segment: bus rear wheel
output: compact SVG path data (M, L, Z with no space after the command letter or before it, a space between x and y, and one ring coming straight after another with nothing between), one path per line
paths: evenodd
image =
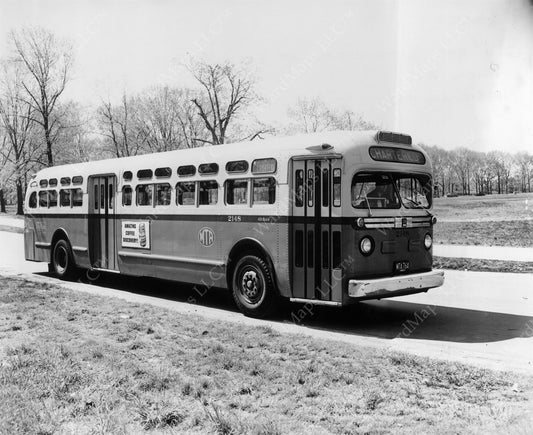
M75 275L76 269L75 264L73 259L72 250L69 243L63 239L59 239L55 244L53 248L52 255L52 268L57 277L61 279L72 279Z
M260 257L253 255L244 255L236 264L233 272L232 287L232 294L237 306L244 315L251 317L262 318L266 317L272 313L278 298L272 273L267 263Z

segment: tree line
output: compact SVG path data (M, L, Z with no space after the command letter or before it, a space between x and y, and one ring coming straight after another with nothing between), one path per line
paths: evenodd
M266 135L304 133L332 130L354 130L379 129L378 125L364 119L353 111L330 108L320 98L302 98L287 111L286 122L281 125L267 125L254 117L254 109L264 101L257 92L256 79L246 66L226 62L212 64L191 58L186 67L195 83L196 87L154 86L133 94L125 92L118 102L102 97L98 107L87 109L78 102L66 100L64 94L71 80L75 56L70 42L56 37L52 32L41 28L26 28L9 34L10 56L0 61L0 211L4 211L4 198L17 204L17 213L22 215L25 189L32 174L43 167L113 157L121 157L193 147L224 144L241 140L260 140ZM533 169L533 157L526 153L514 155L500 152L479 153L463 148L447 151L439 147L422 145L432 157L435 173L435 191L436 195L520 192L530 192Z

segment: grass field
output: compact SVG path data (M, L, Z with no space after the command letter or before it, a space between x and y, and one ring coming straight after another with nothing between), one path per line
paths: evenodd
M434 228L434 239L436 244L451 244L489 246L533 247L533 220L515 221L459 222L444 222L438 221Z
M527 262L494 260L462 258L452 258L435 256L433 259L433 267L439 269L448 269L470 271L499 272L524 273L533 273L533 262Z
M533 379L460 365L293 335L281 335L267 327L252 327L207 320L152 307L62 290L55 287L2 276L0 331L0 433L215 433L219 434L344 433L495 433L505 430L511 433L530 433L533 428L531 410Z
M441 222L446 221L458 221L462 222L469 221L503 221L507 220L516 221L533 219L533 193L527 193L523 194L510 194L478 196L461 196L450 198L434 198L434 211Z
M439 219L434 229L435 243L492 246L533 247L533 194L517 194L515 195L489 195L480 197L472 196L464 196L452 198L435 198L434 203L434 212Z

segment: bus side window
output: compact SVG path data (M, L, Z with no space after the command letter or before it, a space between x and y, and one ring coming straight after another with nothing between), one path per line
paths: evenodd
M199 186L199 205L212 205L217 203L218 199L218 183L215 181L200 181Z
M333 206L338 207L341 205L341 169L337 168L336 167L333 171Z
M108 198L108 207L109 209L113 209L114 199L114 193L113 184L111 183L109 183Z
M303 206L304 195L303 178L303 170L300 169L296 171L296 174L295 193L295 204L298 208Z
M308 172L307 185L307 189L308 207L312 207L313 205L314 182L314 170L309 168Z
M151 206L153 201L152 202L153 192L153 184L144 184L136 186L136 204L139 206Z
M161 184L156 184L156 205L170 205L171 201L171 188L170 184L166 183L159 183Z
M124 186L122 190L122 205L125 206L131 206L132 204L132 190L131 186Z
M29 208L36 208L37 206L37 194L36 192L32 192L30 196L28 206L29 204Z
M247 204L248 200L248 179L234 179L230 180L227 180L225 184L225 189L226 203L230 205L243 205Z
M253 204L275 204L275 194L276 184L274 178L268 177L270 178L259 178L253 179Z
M42 208L48 208L48 192L46 191L40 191L39 194L39 207Z
M323 176L322 178L323 182L322 187L322 206L324 207L328 207L329 205L329 170L325 168L324 168L322 172L323 172Z
M60 206L63 207L70 207L71 205L71 189L61 189L60 192Z
M49 196L49 207L57 207L58 201L57 195L57 191L53 190L49 190L48 192Z
M179 182L176 186L176 203L179 205L190 205L195 206L195 192L196 182Z
M76 189L72 189L72 206L75 207L81 207L83 204L83 193L82 189L78 188Z

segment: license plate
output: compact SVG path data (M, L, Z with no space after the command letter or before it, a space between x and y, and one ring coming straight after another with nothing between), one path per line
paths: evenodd
M395 271L399 273L401 273L405 272L409 270L409 261L399 261L395 263Z

